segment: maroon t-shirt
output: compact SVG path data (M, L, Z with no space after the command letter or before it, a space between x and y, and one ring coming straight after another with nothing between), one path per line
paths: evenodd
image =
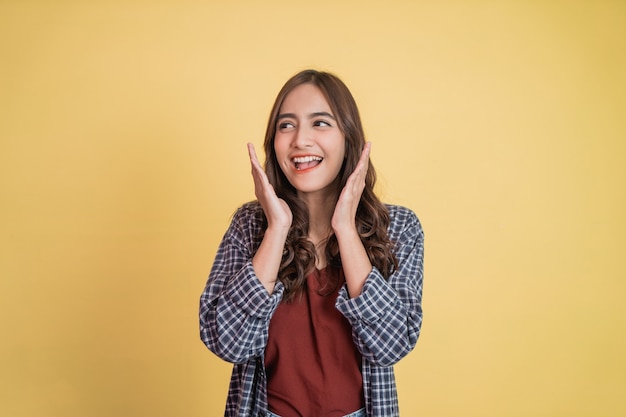
M364 407L362 377L360 369L361 357L352 339L352 329L348 321L335 307L338 291L345 282L343 270L328 266L320 271L316 270L307 277L307 287L303 295L288 303L284 302L280 304L270 322L269 335L265 356L268 385L268 403L270 411L283 417L309 417L313 416L340 417Z

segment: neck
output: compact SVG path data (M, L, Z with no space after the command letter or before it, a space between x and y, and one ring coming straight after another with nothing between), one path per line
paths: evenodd
M298 196L306 203L309 214L309 228L308 237L316 246L330 235L332 229L331 226L331 221L338 197L329 195L317 195L307 194Z

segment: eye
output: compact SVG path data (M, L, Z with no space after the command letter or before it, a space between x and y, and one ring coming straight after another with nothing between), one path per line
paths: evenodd
M282 129L286 129L295 127L295 125L291 122L281 122L280 124L279 122L278 128L282 130Z
M331 127L331 124L323 120L316 120L313 124L314 126L319 127Z

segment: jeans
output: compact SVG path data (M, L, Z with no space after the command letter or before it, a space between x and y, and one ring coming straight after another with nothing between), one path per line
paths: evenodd
M356 411L345 416L343 417L366 417L366 413L365 408L363 408L361 409ZM267 410L266 417L281 417L277 415Z

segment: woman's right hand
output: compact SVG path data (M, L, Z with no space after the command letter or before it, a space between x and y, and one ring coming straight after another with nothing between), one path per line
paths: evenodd
M266 174L257 158L254 147L250 142L247 144L251 165L251 170L254 182L255 190L255 195L263 210L268 222L268 229L275 229L288 230L291 226L293 215L287 203L282 199L278 198L272 185L270 184Z
M286 202L277 196L257 158L253 145L249 143L248 148L255 187L255 195L261 206L267 219L268 226L260 245L252 260L252 265L258 278L269 294L272 294L277 280L285 243L292 221L293 214Z

